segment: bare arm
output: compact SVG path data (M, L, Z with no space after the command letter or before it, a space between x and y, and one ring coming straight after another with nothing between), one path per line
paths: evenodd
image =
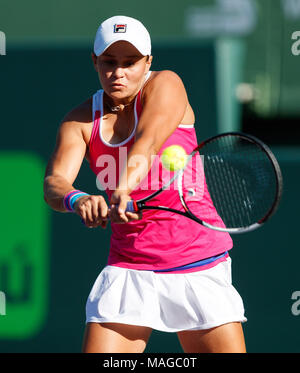
M65 194L74 189L73 184L79 172L86 150L86 145L82 136L80 126L74 122L65 121L61 125L58 131L56 143L54 151L47 165L45 174L44 185L44 197L46 202L55 210L63 212L66 211L63 204L63 198Z
M118 186L112 197L111 203L119 203L119 210L120 216L123 221L127 221L126 215L122 213L126 206L130 193L148 173L151 167L151 162L152 156L157 154L163 144L167 139L175 130L183 118L188 102L186 92L183 84L178 75L170 71L163 71L148 84L145 94L142 114L138 124L136 135L136 140L131 149L128 155L127 167L121 178ZM138 156L147 161L142 163L138 169L134 166L130 166Z
M76 189L73 184L78 174L86 152L86 145L81 130L80 123L66 120L62 122L58 131L55 148L46 168L44 183L44 199L52 209L62 212L66 212L63 202L64 195L69 192ZM102 196L83 196L78 199L75 204L75 212L80 216L87 226L94 227L100 225L106 227L107 207L105 200Z

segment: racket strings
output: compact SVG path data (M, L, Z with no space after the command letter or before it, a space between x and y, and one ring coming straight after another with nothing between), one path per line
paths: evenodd
M224 223L226 227L230 228L239 227L245 227L260 221L272 207L277 193L276 187L277 183L274 167L266 152L261 149L259 145L246 139L235 136L226 136L207 143L199 150L200 154L204 159L204 170L206 183L211 201L221 219L220 226ZM208 203L205 199L196 206L190 205L187 200L187 205L194 214L209 223L216 225L216 215L214 209L208 208Z
M242 212L238 207L238 199L232 199L232 195L236 192L235 188L239 190L239 194L241 194L241 189L239 183L235 182L238 176L234 169L230 169L228 164L223 162L217 162L217 166L216 171L217 174L215 178L219 177L222 181L222 189L218 188L217 192L219 196L217 204L219 208L221 216L235 217L237 223L241 224L243 220ZM227 225L229 223L229 219L227 217L226 221ZM222 191L228 191L225 193Z

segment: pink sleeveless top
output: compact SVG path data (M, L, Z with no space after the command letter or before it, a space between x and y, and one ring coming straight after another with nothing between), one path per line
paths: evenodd
M125 224L119 224L111 223L112 232L108 260L107 264L131 269L148 270L159 270L177 267L219 254L232 249L232 239L228 233L219 232L206 228L187 218L171 212L154 210L143 210L143 219ZM139 118L142 112L141 97L141 90L137 96L134 103L135 125L133 131L127 139L118 144L107 143L102 136L103 96L103 90L98 90L93 96L93 115L94 123L89 147L90 167L97 177L96 181L98 189L105 190L109 199L117 185L121 173L125 164L129 150L134 142L134 137ZM170 173L162 167L159 158L165 148L173 144L182 145L189 154L197 145L196 133L193 125L179 125L163 145L153 163L148 175L129 196L136 200L143 198L151 194L165 183L170 177ZM203 197L201 201L189 193L190 188L186 186L186 200L197 205L207 213L206 220L202 213L201 218L211 223L222 221L216 212L204 181ZM181 210L183 209L176 190L176 185L172 184L169 188L150 201L152 205L162 205ZM197 190L198 186L194 183L193 188Z

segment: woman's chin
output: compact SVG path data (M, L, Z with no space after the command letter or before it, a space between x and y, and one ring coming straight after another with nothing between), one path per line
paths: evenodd
M123 91L114 89L112 90L105 91L107 92L105 93L113 99L117 100L121 100L126 98L130 96L130 94L128 94L128 92Z

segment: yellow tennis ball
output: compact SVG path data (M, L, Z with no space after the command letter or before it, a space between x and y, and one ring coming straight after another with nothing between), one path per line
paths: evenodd
M185 150L182 146L178 145L172 145L168 147L163 151L161 158L162 163L165 168L170 171L177 171L181 169L185 166L187 158L187 154Z

